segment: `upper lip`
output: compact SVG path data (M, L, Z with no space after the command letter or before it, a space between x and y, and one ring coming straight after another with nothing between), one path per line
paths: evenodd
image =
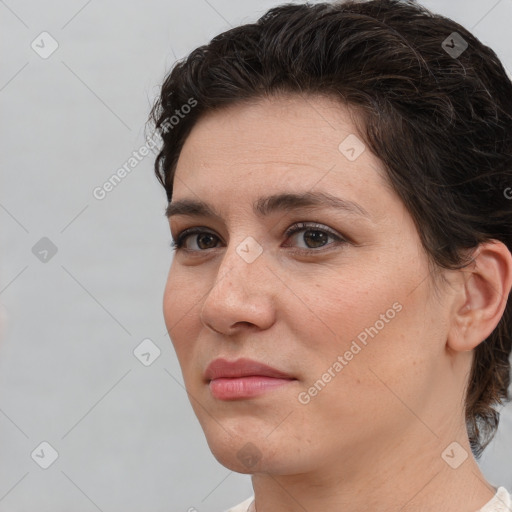
M251 376L264 376L276 378L295 379L291 375L254 360L243 358L231 361L221 358L217 358L209 364L205 371L204 376L207 381L219 378L233 378Z

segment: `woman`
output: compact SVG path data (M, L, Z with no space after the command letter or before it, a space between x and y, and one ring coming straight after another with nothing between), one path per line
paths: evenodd
M377 0L331 4L284 5L272 9L257 22L230 29L177 64L167 77L151 116L164 141L154 167L169 200L167 211L175 251L164 295L164 315L193 407L215 459L231 470L252 475L254 495L231 511L445 511L456 512L512 510L509 491L488 483L475 462L496 431L499 415L493 407L505 401L510 378L512 258L512 100L512 85L495 53L458 24L410 2Z

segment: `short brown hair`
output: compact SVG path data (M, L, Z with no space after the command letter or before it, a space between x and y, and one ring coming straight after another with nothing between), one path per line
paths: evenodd
M434 269L458 269L469 263L472 249L489 240L501 240L512 252L512 201L506 193L512 186L512 84L496 54L455 21L433 13L411 0L353 1L299 5L285 4L271 9L255 23L239 26L220 34L176 64L166 78L150 118L164 143L155 163L155 173L171 201L175 168L182 146L197 120L205 113L246 100L283 93L330 95L358 111L360 136L384 165L388 180L400 197L414 220L424 248ZM499 414L493 406L507 400L510 381L510 355L512 348L512 305L510 300L494 332L476 348L466 392L465 405L466 424L473 454L478 458L494 435L499 421ZM178 122L170 120L193 98L196 102Z

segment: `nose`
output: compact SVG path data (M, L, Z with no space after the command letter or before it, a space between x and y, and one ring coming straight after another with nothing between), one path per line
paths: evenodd
M275 278L266 265L266 259L264 251L255 258L249 257L243 252L244 247L241 243L238 247L227 247L223 258L218 268L215 279L202 305L200 313L201 322L208 328L218 333L226 335L233 335L244 329L268 329L275 321L275 302L272 288Z

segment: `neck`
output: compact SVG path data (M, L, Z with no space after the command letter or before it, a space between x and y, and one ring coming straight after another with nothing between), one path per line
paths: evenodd
M252 480L254 491L256 512L318 512L326 510L336 510L346 512L358 512L365 510L384 512L457 512L473 512L479 509L493 497L496 491L485 479L471 453L465 429L458 437L448 436L438 437L424 428L420 436L401 436L394 444L388 443L383 446L369 445L354 447L351 454L344 450L343 456L334 454L309 471L298 474L279 474L275 471L254 474ZM461 460L464 453L457 445L454 450L444 450L456 440L469 456L456 468L451 467L445 459L455 466Z

